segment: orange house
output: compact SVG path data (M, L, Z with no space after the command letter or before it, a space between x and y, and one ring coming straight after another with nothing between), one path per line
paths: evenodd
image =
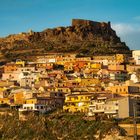
M109 66L108 64L108 69L111 70L118 70L122 71L126 69L125 68L124 65L114 64L110 64Z
M47 63L46 68L46 69L50 70L53 69L53 63Z
M93 84L97 85L101 83L99 79L89 78L85 78L81 79L81 83L80 81L81 86L89 86Z
M24 97L24 93L22 92L18 92L20 93L15 93L14 96L14 104L24 104L25 100Z
M79 61L75 62L74 66L74 70L76 70L81 69L86 67L87 63L88 62L82 61Z
M8 72L12 72L17 70L18 67L17 64L12 63L14 64L10 63L9 63L5 65L4 68L4 73Z
M73 70L73 63L71 62L65 62L64 67L65 72L66 71L70 71Z

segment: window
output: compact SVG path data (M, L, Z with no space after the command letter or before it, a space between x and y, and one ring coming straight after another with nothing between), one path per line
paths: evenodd
M58 95L62 97L64 95L60 94Z
M86 96L85 99L89 99L90 98Z
M93 110L91 109L88 110L91 112L93 112Z

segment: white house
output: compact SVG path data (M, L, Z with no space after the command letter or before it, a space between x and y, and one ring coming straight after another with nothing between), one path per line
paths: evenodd
M23 104L23 107L19 109L19 112L28 111L37 111L41 113L46 113L46 112L51 110L52 109L48 106L43 104Z
M140 50L136 50L132 52L132 56L136 62L136 65L140 65Z
M112 98L108 99L105 97L100 97L94 100L91 100L91 102L89 106L89 109L88 116L94 116L96 114L105 114L109 117L122 118L132 117L134 112L133 107L134 101L136 104L137 116L140 116L140 113L138 111L140 108L140 100L132 97L124 97Z
M139 81L138 77L137 77L136 73L132 73L134 74L131 74L130 79L131 80L135 83L138 83Z
M22 72L14 71L13 72L9 72L5 73L2 74L2 80L6 80L15 81L19 82L22 77L23 77L23 73Z

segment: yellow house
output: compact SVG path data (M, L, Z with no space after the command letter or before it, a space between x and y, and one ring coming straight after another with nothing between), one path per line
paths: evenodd
M91 57L78 57L77 56L76 61L91 61Z
M54 63L58 65L63 65L63 67L65 62L61 61Z
M16 61L17 66L18 65L22 65L24 68L25 64L25 61L23 61L19 59L17 60Z
M99 63L91 63L90 66L90 68L95 69L101 69L101 64Z
M37 63L36 66L38 68L46 68L46 65L48 64L44 63Z
M94 85L96 86L87 86L88 91L93 92L103 92L104 90L105 89L101 86Z
M119 94L124 95L131 94L135 94L139 93L139 87L135 86L121 85L114 85L116 86L111 86L106 88L107 90L114 94Z
M29 98L31 99L26 99L25 102L25 104L36 104L37 102L37 98Z
M88 110L91 98L93 95L93 93L77 93L75 94L70 94L66 95L65 102L63 108L63 110L69 112L74 112L72 113L77 112L84 112L84 113L88 112Z
M140 65L127 65L126 67L128 72L136 72L139 68L140 70Z
M124 54L116 54L116 61L118 64L123 63L124 63L125 59Z
M0 98L0 104L10 104L10 99L6 98Z
M22 92L17 92L19 93L15 93L14 96L14 104L24 104L25 100L24 97L24 93Z
M99 79L91 78L85 78L81 79L81 83L80 81L81 86L88 86L93 84L97 85L95 84L100 84L101 83Z
M67 71L72 71L73 69L73 64L71 63L68 64L70 65L64 65L64 70Z
M122 71L126 69L125 68L124 65L114 64L110 64L109 66L108 64L108 69L111 70L118 70Z
M68 87L51 87L47 88L47 91L52 92L58 92L71 93L71 89Z
M64 81L60 83L56 82L55 84L55 87L65 87L66 86L66 82Z
M71 92L70 88L66 87L57 87L56 89L55 87L55 92L59 92L70 93Z

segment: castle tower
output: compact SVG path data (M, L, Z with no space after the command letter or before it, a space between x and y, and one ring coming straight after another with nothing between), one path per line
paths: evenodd
M34 33L31 29L28 31L29 35L32 35Z

